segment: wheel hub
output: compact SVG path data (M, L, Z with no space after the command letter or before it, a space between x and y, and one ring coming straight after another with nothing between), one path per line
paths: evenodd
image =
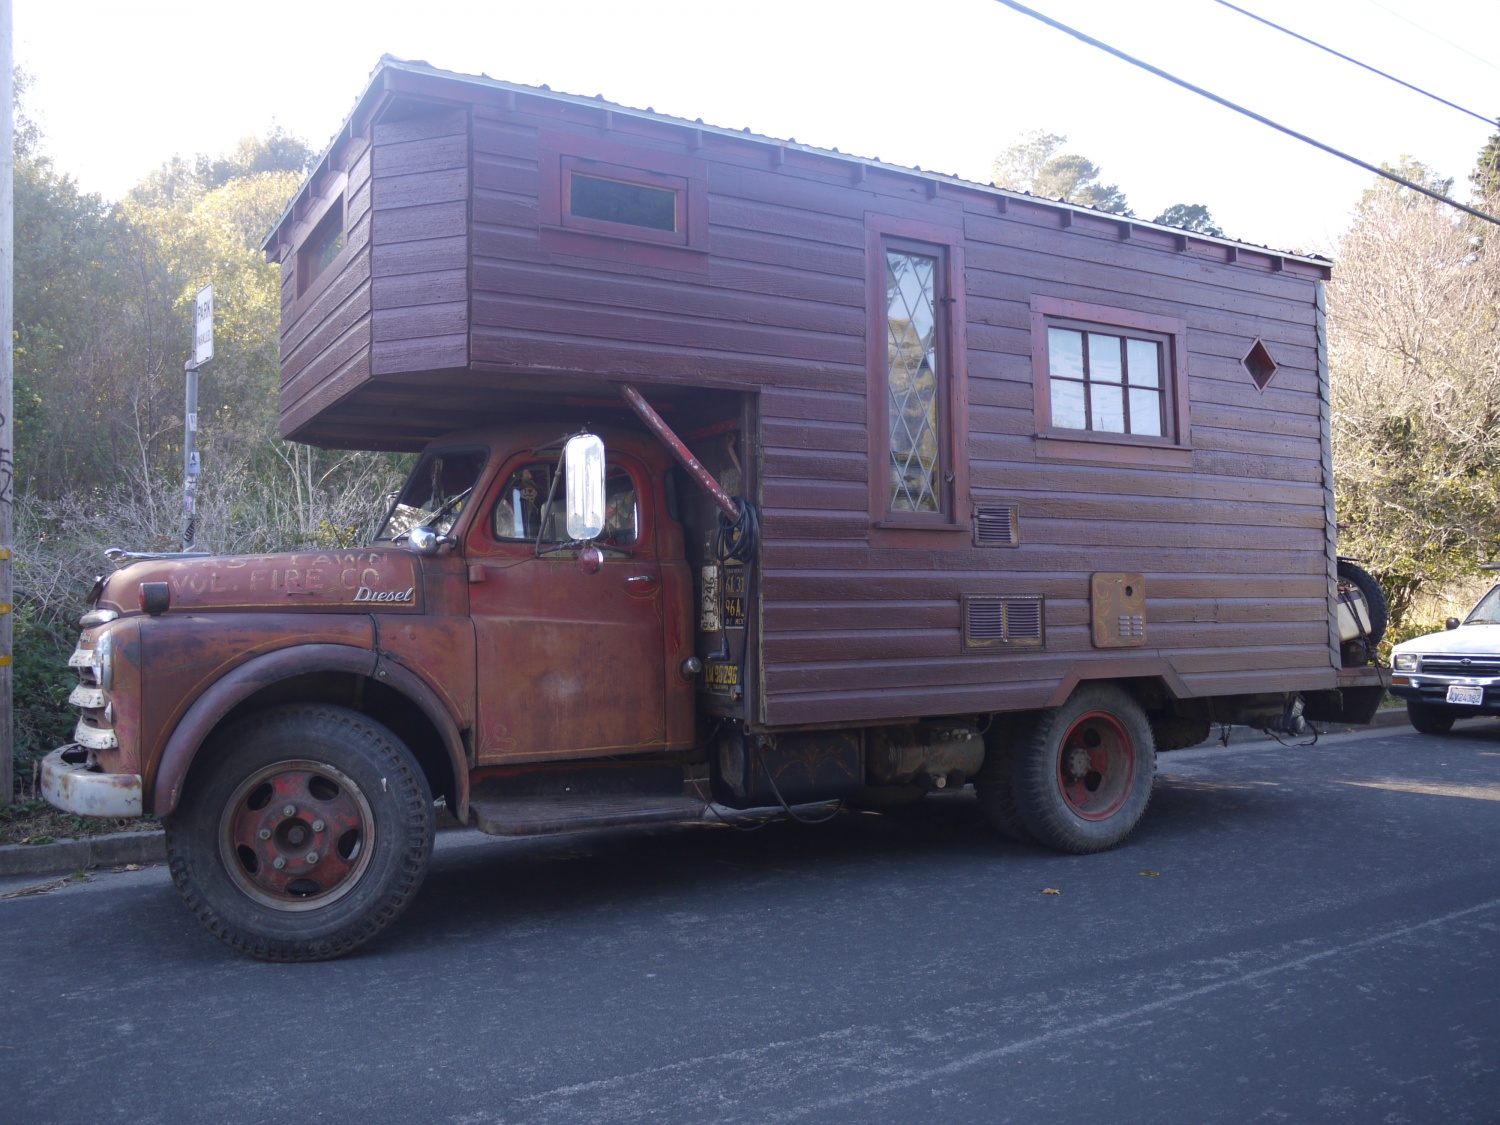
M1102 820L1116 812L1124 803L1133 781L1136 759L1134 741L1116 717L1108 712L1099 711L1086 714L1076 719L1064 737L1058 763L1059 781L1065 801L1074 813L1087 820Z
M320 763L294 761L275 764L251 775L236 789L221 817L221 856L232 879L251 897L279 909L300 910L328 904L352 887L367 864L373 840L374 821L368 803L355 783L339 771Z

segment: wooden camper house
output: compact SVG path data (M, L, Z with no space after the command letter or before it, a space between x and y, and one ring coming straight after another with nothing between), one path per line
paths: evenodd
M1124 679L1175 699L1333 689L1341 662L1330 610L1335 564L1323 291L1328 261L1193 234L908 168L575 96L386 59L265 247L283 278L281 421L285 436L323 446L412 450L447 432L505 419L564 417L595 426L620 416L619 383L635 384L706 460L732 467L761 514L762 543L746 627L754 663L743 701L746 719L772 726L871 722L1057 705L1081 679Z

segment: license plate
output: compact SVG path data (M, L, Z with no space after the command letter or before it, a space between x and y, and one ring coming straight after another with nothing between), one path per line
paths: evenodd
M1483 704L1484 688L1477 686L1455 685L1449 685L1447 690L1446 701L1453 704L1470 705L1478 706Z
M703 670L704 685L711 694L734 696L739 686L739 667L733 664L716 662L709 662Z

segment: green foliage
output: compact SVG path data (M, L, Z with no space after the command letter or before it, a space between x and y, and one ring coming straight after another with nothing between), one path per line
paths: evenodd
M1500 197L1500 130L1490 136L1478 156L1475 169L1471 172L1469 179L1478 198L1492 207Z
M77 677L66 665L76 639L76 629L65 630L37 621L36 606L22 604L14 615L12 685L14 703L13 718L17 766L25 763L28 775L32 760L69 740L76 717L67 705L68 695L77 683Z
M1445 589L1500 554L1500 316L1500 249L1480 240L1473 222L1431 199L1382 178L1363 194L1352 225L1339 245L1339 265L1328 288L1330 351L1337 502L1340 516L1353 526L1341 538L1341 549L1366 560L1389 594L1393 637L1408 634L1407 614L1426 594ZM1397 172L1436 191L1450 191L1452 183L1416 160L1402 158ZM1435 624L1424 619L1409 626L1420 633Z
M1154 218L1153 222L1216 237L1223 237L1224 231L1213 222L1209 208L1202 204L1185 204L1179 203L1168 207Z
M992 182L997 186L1076 204L1123 216L1132 216L1124 193L1115 184L1100 184L1101 169L1083 156L1062 151L1067 137L1036 130L1026 134L997 157L994 163Z
M215 358L201 375L199 447L205 464L199 496L199 543L212 551L246 553L367 543L383 510L379 498L397 483L399 460L387 455L321 451L282 442L277 435L281 276L257 248L294 193L313 152L281 129L242 141L231 154L168 161L115 206L82 191L42 154L40 131L21 113L17 119L15 308L18 495L14 580L16 763L22 793L31 782L33 758L68 740L77 716L65 701L77 679L66 667L86 593L109 545L156 550L177 548L181 529L182 371L190 346L192 296L208 281L215 286Z

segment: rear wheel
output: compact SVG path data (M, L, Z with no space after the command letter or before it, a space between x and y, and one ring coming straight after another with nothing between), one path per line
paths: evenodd
M985 735L986 750L983 765L973 779L980 808L993 828L1003 836L1018 843L1034 843L1035 839L1022 820L1016 805L1011 777L1011 743L1019 731L1027 730L1032 720L1028 717L1009 718L996 715Z
M1109 849L1121 843L1137 825L1149 802L1155 774L1155 751L1150 724L1141 708L1126 692L1110 684L1081 685L1064 705L1040 712L1034 722L1018 731L1010 753L1012 792L1021 822L1036 840L1059 851L1083 854Z
M1428 734L1442 734L1451 731L1456 719L1456 714L1449 708L1439 705L1408 701L1407 706L1408 716L1411 726L1421 733Z
M403 911L423 881L434 835L434 816L428 783L402 743L387 728L355 712L331 706L298 704L255 713L201 751L205 758L190 779L179 808L166 823L169 867L188 908L211 933L240 951L267 961L313 961L341 956L377 934Z

